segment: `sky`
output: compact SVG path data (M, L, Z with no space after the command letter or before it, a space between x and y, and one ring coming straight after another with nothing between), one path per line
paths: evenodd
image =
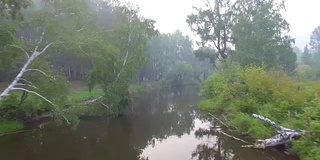
M156 22L156 27L160 32L165 33L172 33L177 30L181 30L183 34L188 35L193 38L196 36L191 31L186 22L187 15L192 14L192 5L198 3L202 0L122 0L138 5L143 16L154 19ZM312 31L318 26L320 26L320 18L317 17L320 16L320 0L286 0L286 11L283 15L285 19L289 22L291 26L290 30L289 35L296 39L296 45L301 49L309 43L309 38Z

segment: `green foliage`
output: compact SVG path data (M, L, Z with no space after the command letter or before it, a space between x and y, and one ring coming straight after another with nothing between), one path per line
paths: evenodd
M138 97L144 96L150 92L153 88L152 89L152 84L144 83L142 84L134 84L130 85L129 89L131 92L133 96Z
M268 136L272 135L272 128L269 126L261 125L260 121L256 119L252 119L252 118L250 115L242 113L238 113L240 114L236 114L230 121L229 124L235 126L237 126L237 128L239 131L244 133L249 132L252 137L257 138L268 138Z
M320 26L318 26L318 27L314 29L310 37L310 45L312 49L315 49L319 51L320 49Z
M295 70L297 58L291 47L293 39L283 33L289 30L289 25L286 20L282 17L281 12L284 8L284 4L277 4L276 0L262 1L249 0L250 1L241 1L238 5L239 14L236 14L236 19L237 23L234 25L232 30L236 53L232 58L243 66L248 66L253 64L258 66L265 65L268 69L273 68L281 69L287 73L291 73Z
M306 65L312 66L312 55L309 50L308 47L309 46L305 46L304 50L301 57L302 62Z
M23 16L21 12L22 9L25 9L32 4L32 0L0 0L0 17L9 18L13 19L14 20L23 20Z
M0 25L0 70L2 70L7 69L12 67L15 61L19 55L17 54L17 50L16 50L10 45L14 45L16 43L17 39L15 38L15 34L16 30L13 25L9 23L1 22Z
M209 42L214 43L215 48L220 56L223 58L227 58L227 47L231 32L231 29L233 21L232 20L234 15L232 10L233 10L231 2L228 0L214 0L212 4L209 0L204 6L198 7L193 7L196 13L189 15L186 21L189 25L192 31L198 34L201 38L202 42L201 41L202 47Z
M65 108L65 106L68 102L69 85L67 81L63 75L57 71L51 70L48 63L42 59L38 58L30 67L36 69L40 69L47 74L43 75L42 73L34 71L35 72L26 72L25 78L32 82L32 85L36 86L36 88L31 87L27 86L23 88L36 92L44 97L45 97L57 106L54 106L42 98L32 93L22 92L13 92L15 93L6 97L0 101L0 114L4 119L9 120L18 120L24 122L29 121L36 117L47 113L52 112L56 114L61 114Z
M283 2L279 3L275 0L270 0L266 1L262 0L238 0L234 1L224 0L215 0L211 1L207 1L199 8L195 6L195 13L188 16L187 22L192 30L201 37L201 47L205 48L212 44L217 52L217 55L208 54L201 48L195 53L201 58L209 58L212 64L216 66L216 59L226 60L226 58L231 56L233 61L239 62L243 66L248 66L253 65L260 66L264 65L269 69L281 69L291 75L295 73L297 57L291 46L294 41L291 37L287 35L287 31L289 31L289 25L286 20L282 17L281 13L285 7ZM235 47L235 51L227 46L234 45Z
M102 95L103 91L101 90L93 89L95 90L87 91L89 90L71 91L70 97L72 100L72 101L80 103L85 101L91 98L96 97L100 97L98 96Z
M145 53L149 60L148 64L139 72L139 82L146 81L157 81L160 83L173 83L170 85L174 86L189 83L186 81L198 81L202 79L201 75L205 75L203 79L205 79L212 69L212 65L204 58L198 61L193 51L193 45L191 40L188 36L184 36L181 31L178 30L172 34L162 34L156 37L152 38L145 49Z
M318 99L320 94L319 82L308 83L302 80L298 81L292 79L282 72L274 70L267 70L266 67L251 67L243 68L238 64L227 62L225 68L211 77L202 85L201 95L207 99L200 103L200 108L207 111L226 115L228 119L227 123L235 126L242 132L248 133L255 138L264 138L272 136L274 134L271 126L251 116L254 113L262 115L275 121L279 124L294 129L304 129L309 132L300 140L296 142L294 146L304 159L316 159L319 148L319 121L320 115L318 111L320 104ZM313 152L306 152L311 150Z
M168 74L168 78L169 77L175 81L175 83L182 84L184 80L189 79L192 77L193 73L193 66L187 62L185 61L178 61L180 60L176 61L174 66Z
M17 121L6 121L8 122L4 122L0 123L0 134L12 132L22 129L24 127L22 123Z

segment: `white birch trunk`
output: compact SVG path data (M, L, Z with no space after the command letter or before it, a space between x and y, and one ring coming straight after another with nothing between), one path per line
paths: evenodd
M56 108L58 108L56 105L46 98L38 93L21 87L25 86L29 86L33 88L37 88L34 86L33 86L31 82L24 79L23 76L26 72L33 71L39 72L43 74L48 77L49 77L47 74L39 69L28 69L29 65L39 56L45 52L52 44L52 43L47 44L40 52L38 51L37 51L39 44L42 40L42 38L41 36L40 41L33 52L31 56L26 52L27 58L28 58L26 62L23 66L20 71L11 83L0 95L0 100L9 95L9 92L16 90L25 91L29 93L34 94L41 98L52 105ZM69 126L71 124L67 118L62 114L60 114L65 120ZM30 84L22 84L17 82L22 81L29 83ZM44 32L43 31L42 35L43 37Z
M277 124L273 121L260 115L254 114L252 116L268 123L275 127L278 130L279 134L278 134L273 137L266 139L262 140L258 140L255 144L251 145L245 145L242 147L259 148L263 149L267 147L272 147L280 145L284 145L288 144L301 137L306 131L302 130L293 130L282 126Z

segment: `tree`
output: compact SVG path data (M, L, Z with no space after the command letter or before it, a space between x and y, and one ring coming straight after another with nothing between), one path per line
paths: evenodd
M213 67L217 68L216 59L217 61L217 54L218 54L213 48L209 47L202 47L198 49L197 49L194 53L197 58L198 58L200 62L201 61L209 60L209 61L213 66Z
M310 43L309 43L312 49L316 49L316 50L320 51L320 26L318 26L318 27L314 29L310 37Z
M186 61L182 61L178 60L179 61L176 61L173 69L169 72L169 76L174 80L175 85L179 85L183 84L183 80L184 81L187 79L191 79L193 72L193 66L187 62Z
M179 61L184 62L192 66L193 70L189 70L189 74L194 76L192 77L188 76L188 84L192 80L200 80L202 75L206 77L209 73L211 66L207 60L198 61L194 53L193 44L191 40L188 36L184 36L179 30L171 34L161 34L158 36L151 39L146 48L145 53L149 60L148 64L140 71L139 76L139 83L145 80L150 81L164 81L169 83L174 81L176 77L174 75L177 73L173 73L177 70L178 65L175 64ZM181 81L181 83L186 83L186 81Z
M19 22L22 29L12 33L18 35L18 40L24 43L11 45L11 41L6 40L4 43L5 49L9 46L18 50L21 57L25 54L25 58L18 61L25 63L21 67L15 78L7 88L0 94L1 107L11 106L13 103L6 105L7 99L17 94L11 94L11 91L18 90L23 92L23 95L30 93L45 102L52 105L49 110L54 115L58 115L64 119L68 124L72 123L68 119L73 118L77 115L70 113L72 109L63 109L68 102L67 93L68 95L67 81L59 73L56 68L51 67L49 60L56 55L63 53L72 54L81 57L88 58L97 64L101 63L101 57L108 57L111 59L102 58L103 63L113 66L115 61L111 57L121 58L121 56L115 46L114 46L102 36L102 32L96 24L94 16L90 10L89 4L83 1L73 0L67 0L65 1L46 1L46 7L34 10L30 9L25 13L23 22ZM20 101L23 103L27 96L22 96ZM27 98L27 102L34 99ZM112 69L109 73L115 74ZM37 107L45 105L41 104ZM39 76L44 76L44 79ZM42 110L38 113L43 113ZM39 72L41 74L35 74Z
M302 59L301 61L302 51L296 46L293 47L293 52L296 53L297 58L297 62L300 63L301 63Z
M284 4L279 4L274 0L267 1L257 0L250 0L248 1L238 1L235 6L237 13L235 20L235 25L233 26L232 33L235 45L236 54L233 58L234 60L240 62L244 66L252 65L252 64L260 66L264 63L269 68L276 68L284 70L288 73L292 73L295 69L296 65L296 56L290 45L294 42L292 38L284 34L289 31L289 25L286 20L282 18L281 12L284 8Z
M302 54L301 58L304 64L311 66L312 66L312 59L313 59L312 55L309 50L308 47L308 45L306 45Z
M217 56L223 59L227 58L228 53L227 52L228 47L228 43L231 42L231 37L232 17L233 16L232 7L230 0L214 0L214 3L211 5L210 1L208 0L204 8L200 8L194 7L196 13L194 14L188 15L187 21L186 21L189 25L192 31L197 33L201 38L202 42L200 43L204 48L207 43L213 43L214 46L218 53Z
M93 65L93 67L89 74L88 80L90 89L96 84L100 84L104 90L103 98L110 107L111 113L116 115L124 113L124 112L130 104L130 96L129 85L138 72L148 60L143 53L149 39L158 33L154 28L155 21L139 16L139 10L130 4L121 4L115 3L115 8L110 12L114 13L117 18L115 24L110 28L102 28L103 33L102 34L103 41L96 43L99 47L103 47L105 42L109 42L115 48L112 50L105 48L103 55L96 56Z
M32 4L32 0L0 0L0 17L9 18L13 19L14 20L19 19L17 20L22 20L23 18L21 11L23 9L25 9Z

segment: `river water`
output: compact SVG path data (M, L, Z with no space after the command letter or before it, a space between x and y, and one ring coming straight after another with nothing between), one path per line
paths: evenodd
M103 118L86 120L82 120L80 124L76 130L52 126L34 130L35 131L0 137L0 160L134 160L138 159L161 160L183 160L196 159L207 160L211 159L218 160L292 160L296 158L287 156L275 149L259 150L245 148L241 148L242 143L209 131L210 128L221 129L218 124L197 109L199 89L193 85L182 89L168 90L156 90L142 97L138 98L135 102L135 110L136 114L115 118Z

